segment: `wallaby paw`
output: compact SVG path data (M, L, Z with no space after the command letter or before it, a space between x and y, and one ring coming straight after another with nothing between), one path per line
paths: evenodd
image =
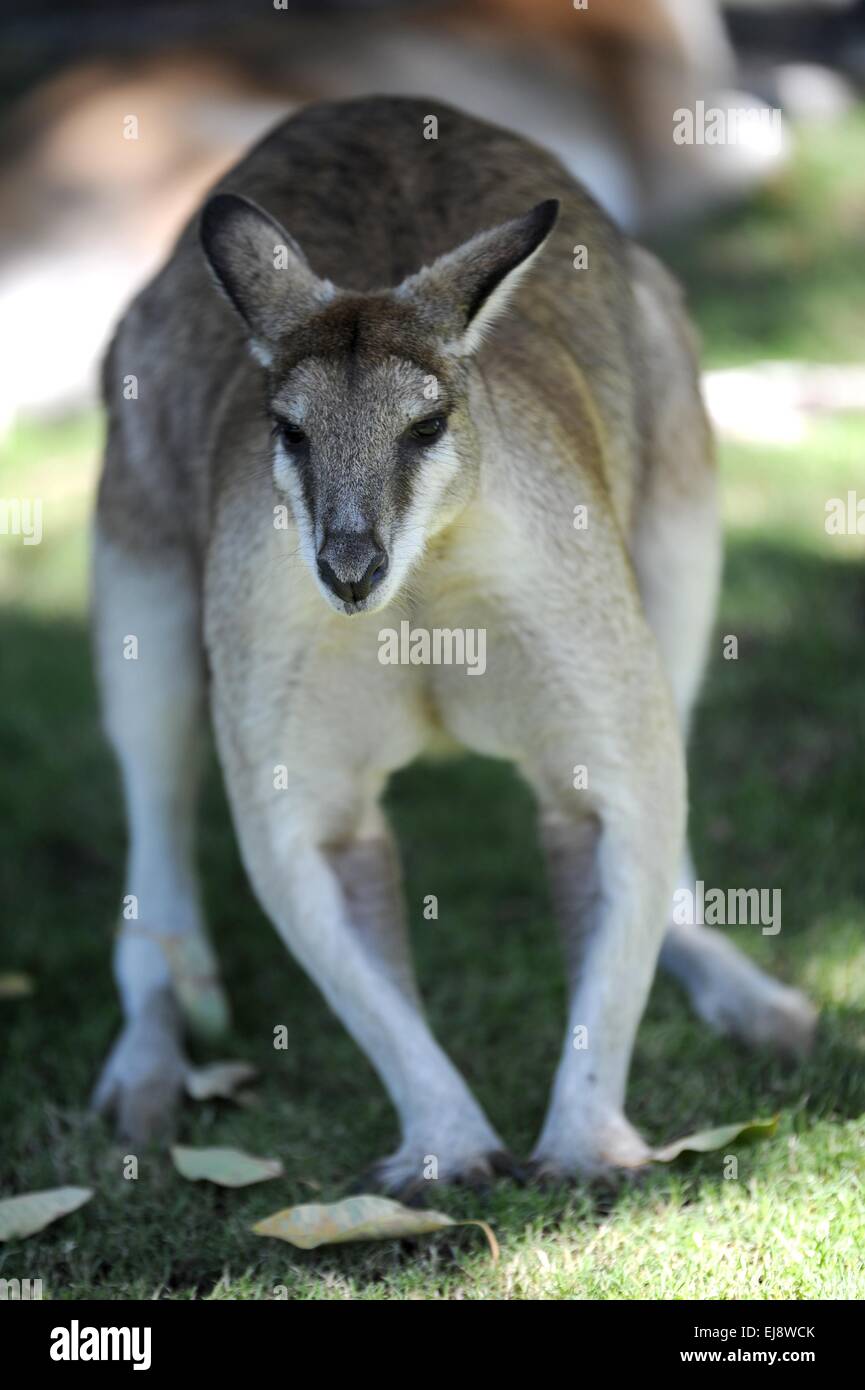
M423 1145L405 1144L393 1154L372 1165L364 1178L369 1187L395 1197L408 1204L423 1205L434 1203L436 1190L443 1184L461 1185L479 1191L488 1190L498 1178L509 1177L517 1181L525 1180L523 1170L493 1134L491 1140L475 1148L464 1145Z
M161 1017L147 1014L127 1023L111 1050L93 1094L92 1105L97 1111L114 1117L118 1136L125 1141L143 1144L171 1135L189 1064L182 1050L178 1028Z
M533 1152L528 1167L531 1181L543 1186L555 1186L580 1179L612 1185L617 1185L647 1169L652 1160L652 1150L623 1115L609 1117L603 1122L577 1133L573 1131L559 1133L549 1127Z
M819 1016L815 1007L801 991L783 985L751 967L750 971L735 981L719 979L708 986L695 999L695 1007L702 1018L716 1033L734 1038L749 1047L757 1049L771 1049L788 1058L799 1059L807 1055L813 1044Z

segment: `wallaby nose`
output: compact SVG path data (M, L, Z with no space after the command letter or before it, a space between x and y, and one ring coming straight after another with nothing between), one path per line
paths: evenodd
M385 576L388 566L388 557L371 532L333 532L327 535L318 553L318 568L321 579L337 596L347 602L358 602L366 598Z

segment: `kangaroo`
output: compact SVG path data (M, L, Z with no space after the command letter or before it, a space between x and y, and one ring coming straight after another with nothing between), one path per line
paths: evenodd
M228 1014L202 915L194 858L196 785L207 703L239 845L254 892L286 943L376 1068L401 1120L400 1146L374 1170L381 1188L399 1192L417 1183L431 1154L444 1181L480 1179L507 1166L506 1146L427 1026L411 969L393 841L379 804L389 774L443 741L514 762L533 790L566 952L570 999L564 1043L533 1165L544 1177L603 1176L646 1163L650 1150L624 1114L630 1055L660 954L708 1024L751 1043L803 1050L815 1015L802 995L767 978L717 932L670 920L676 881L694 883L685 848L685 734L706 658L719 580L721 549L711 442L699 391L694 345L678 289L653 257L623 236L553 156L515 135L428 100L372 99L312 105L278 126L223 178L120 324L104 365L108 434L95 531L95 646L106 728L122 772L130 835L127 894L114 960L125 1020L94 1095L129 1137L146 1138L168 1122L185 1076L184 1028L218 1032ZM485 633L485 668L381 660L380 634L409 621L412 630Z

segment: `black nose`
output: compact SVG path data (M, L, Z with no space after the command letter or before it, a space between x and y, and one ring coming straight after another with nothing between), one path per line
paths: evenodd
M388 566L388 557L371 532L332 532L326 536L318 554L318 568L321 579L337 596L347 602L358 602L366 598L385 576Z

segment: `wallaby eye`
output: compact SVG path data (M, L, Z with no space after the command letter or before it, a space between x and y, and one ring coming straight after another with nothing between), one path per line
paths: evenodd
M434 416L417 422L410 427L409 432L412 438L422 443L429 443L444 432L446 425L446 420L444 416Z
M307 437L304 431L294 421L280 421L278 426L280 435L285 443L290 446L296 447L305 442Z

